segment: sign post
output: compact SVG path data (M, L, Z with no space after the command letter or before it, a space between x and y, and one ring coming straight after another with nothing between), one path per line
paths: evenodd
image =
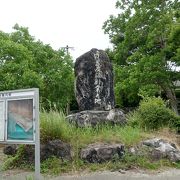
M36 113L35 114L35 120L36 118L35 125L36 129L35 130L35 179L40 180L40 133L39 128L40 130L39 125L39 91L37 88L35 95L35 102L36 100L35 104L37 105L35 108Z
M0 92L0 143L5 144L30 144L35 145L35 179L38 180L40 179L40 145L39 122L39 89L35 88L31 89L17 90L10 91L6 91Z

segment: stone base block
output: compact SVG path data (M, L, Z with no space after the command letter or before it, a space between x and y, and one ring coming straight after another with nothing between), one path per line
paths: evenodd
M71 123L75 124L78 127L88 127L93 126L91 127L101 124L118 124L122 125L126 124L126 120L125 115L123 111L119 109L113 109L109 111L98 111L92 110L82 111L78 113L72 114L67 116L67 120Z

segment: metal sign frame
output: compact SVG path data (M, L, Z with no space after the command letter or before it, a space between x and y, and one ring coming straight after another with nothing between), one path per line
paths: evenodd
M31 89L25 89L6 91L1 91L0 94L0 103L2 103L2 107L0 107L3 112L0 112L0 120L3 122L0 122L0 125L5 127L1 127L4 131L3 137L4 138L0 139L0 143L5 144L31 144L35 145L35 179L38 180L40 179L40 141L39 122L39 89L37 88L33 88ZM32 140L20 139L8 139L8 120L9 122L8 115L9 109L8 103L14 101L18 101L20 100L32 100L32 106L33 104L32 111L32 129L33 127L32 134ZM2 131L0 135L2 136Z

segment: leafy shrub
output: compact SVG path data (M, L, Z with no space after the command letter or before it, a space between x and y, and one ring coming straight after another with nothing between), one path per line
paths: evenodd
M136 111L132 113L128 116L129 122L130 125L133 126L139 125L141 127L147 129L159 129L159 128L168 126L171 127L178 129L179 129L180 125L180 117L179 117L170 109L166 107L166 103L159 97L158 98L154 97L148 97L141 101L139 107Z

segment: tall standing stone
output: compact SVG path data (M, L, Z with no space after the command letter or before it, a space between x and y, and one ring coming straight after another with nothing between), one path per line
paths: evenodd
M76 76L75 91L76 97L79 107L80 111L87 110L110 110L114 108L115 102L113 87L113 72L112 65L107 55L104 51L96 49L92 49L78 58L77 57L75 64L75 78Z

